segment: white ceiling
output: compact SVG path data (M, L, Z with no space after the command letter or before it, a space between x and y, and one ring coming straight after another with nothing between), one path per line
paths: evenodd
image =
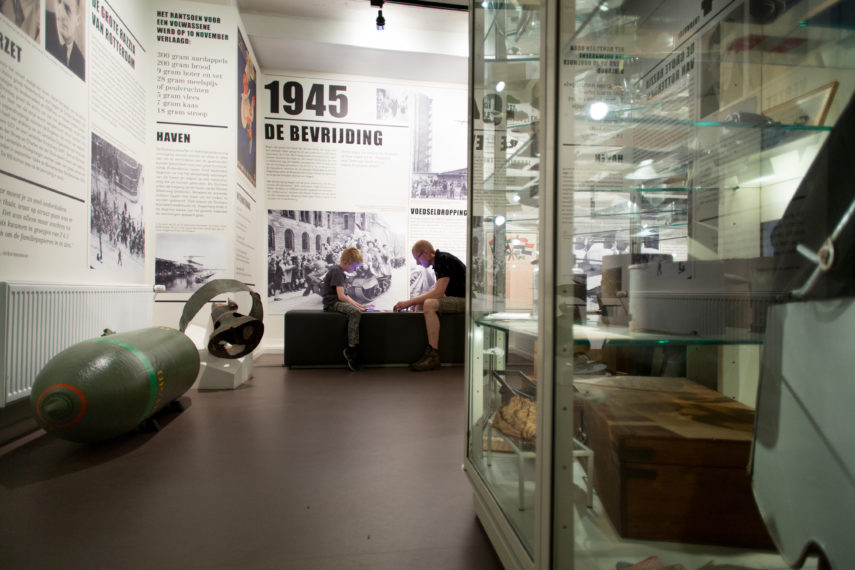
M381 32L376 29L377 8L371 6L369 0L233 0L224 2L238 7L258 63L263 72L290 71L326 72L342 75L359 75L395 79L466 84L468 79L468 11L420 7L387 2L382 6L387 28ZM440 4L468 5L468 0L440 0Z

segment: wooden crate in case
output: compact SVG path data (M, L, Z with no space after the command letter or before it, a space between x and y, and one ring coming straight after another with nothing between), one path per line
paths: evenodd
M753 434L754 410L714 391L682 378L612 376L577 380L576 423L595 454L595 488L610 519L621 537L639 539L761 548L774 548L754 502L747 468Z

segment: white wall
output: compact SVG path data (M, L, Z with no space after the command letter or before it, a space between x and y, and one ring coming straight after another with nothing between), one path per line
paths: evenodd
M452 84L324 73L299 73L307 82L347 83L355 102L359 91L368 98L352 108L384 130L386 144L372 165L331 165L338 195L325 203L312 197L268 196L261 138L268 93L247 32L233 2L114 1L109 4L96 0L83 3L79 35L85 60L83 79L46 51L44 36L32 37L0 17L0 32L19 47L0 61L0 76L5 92L16 94L4 101L4 111L17 120L3 123L4 144L0 177L0 235L0 279L68 283L163 283L167 290L156 297L153 324L177 327L184 302L200 283L181 283L156 272L156 259L199 266L202 276L235 278L264 293L267 289L268 209L343 210L397 219L404 251L415 238L433 239L441 247L465 257L465 200L418 200L423 211L454 211L453 215L412 214L410 194L413 177L413 117L382 127L375 114L377 89L428 96L437 102L436 116L450 121L432 133L435 153L453 148L457 154L452 161L435 158L437 169L465 168L465 74L446 68L445 76L459 79ZM254 168L246 169L246 123L241 98L247 57L254 72ZM270 305L263 348L282 350L282 311ZM445 47L464 69L458 30ZM403 275L389 303L408 296ZM203 309L195 321L206 326L209 313ZM286 81L293 74L278 72L271 75ZM435 77L425 63L421 70L424 77ZM238 34L247 48L240 52Z

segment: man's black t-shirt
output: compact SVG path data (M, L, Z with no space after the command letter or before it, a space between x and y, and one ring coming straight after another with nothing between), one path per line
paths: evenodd
M433 264L433 268L437 279L445 277L449 277L449 282L445 291L445 296L460 297L466 297L465 284L465 264L452 254L435 250L435 256Z

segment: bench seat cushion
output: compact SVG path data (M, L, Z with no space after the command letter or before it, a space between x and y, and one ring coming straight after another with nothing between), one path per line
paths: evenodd
M344 314L317 310L292 310L285 313L284 348L284 364L292 367L345 366L342 350L346 347L347 322ZM360 326L360 351L364 365L408 365L421 357L427 344L427 337L423 313L367 312L362 315ZM464 313L440 315L440 357L443 364L462 364L464 360L466 317Z

